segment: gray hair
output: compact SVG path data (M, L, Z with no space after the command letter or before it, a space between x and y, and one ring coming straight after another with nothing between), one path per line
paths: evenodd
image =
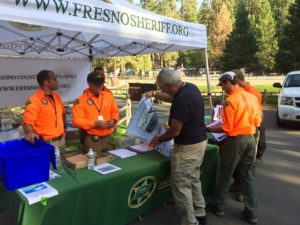
M174 70L166 68L163 68L159 73L157 77L157 80L160 85L175 85L181 82L182 82L181 77L176 74L178 73Z

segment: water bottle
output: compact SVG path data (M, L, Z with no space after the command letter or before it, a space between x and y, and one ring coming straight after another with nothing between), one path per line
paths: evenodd
M87 154L88 162L88 169L92 170L94 168L95 164L95 153L92 148L90 148Z
M1 142L5 142L7 139L7 128L6 124L3 123L1 127Z
M61 170L62 169L61 158L60 153L60 149L57 147L55 147L55 154L56 168L57 170Z

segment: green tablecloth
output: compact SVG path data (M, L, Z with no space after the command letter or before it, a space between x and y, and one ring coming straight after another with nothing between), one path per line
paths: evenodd
M90 171L86 169L76 171L69 169L59 178L47 182L59 191L59 195L48 199L46 207L39 203L29 206L25 199L16 191L7 191L2 187L0 187L0 207L11 212L19 225L122 225L155 207L163 202L172 201L172 197L169 182L169 174L170 170L169 159L164 158L155 151L124 159L115 159L110 163L122 168L122 170L106 175L102 175L94 171ZM203 189L203 194L207 197L214 195L216 186L219 165L218 146L208 145L203 164L202 169L201 177Z

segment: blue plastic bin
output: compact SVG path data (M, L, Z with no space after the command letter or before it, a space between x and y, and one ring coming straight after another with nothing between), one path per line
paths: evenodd
M26 186L36 183L47 181L49 180L49 176L50 162L51 161L54 168L56 168L55 161L55 154L53 146L43 141L36 139L34 144L32 144L23 139L21 140L14 140L5 142L0 145L0 180L7 190L12 190Z

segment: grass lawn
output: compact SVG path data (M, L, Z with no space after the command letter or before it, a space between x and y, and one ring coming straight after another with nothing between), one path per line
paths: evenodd
M269 93L278 93L279 95L280 89L276 88L273 87L272 84L268 84L266 85L254 85L254 86L257 90L263 94L265 90ZM277 95L267 95L266 102L267 103L263 106L265 107L276 108L277 106ZM211 87L211 92L222 92L221 87L213 85ZM199 91L206 93L207 91L207 86L203 85L204 86L199 86L197 87L201 90ZM209 105L209 102L208 97L204 97L205 103L205 104L208 108ZM219 99L223 97L221 96L212 96L213 102L217 99ZM265 98L262 95L263 99Z

